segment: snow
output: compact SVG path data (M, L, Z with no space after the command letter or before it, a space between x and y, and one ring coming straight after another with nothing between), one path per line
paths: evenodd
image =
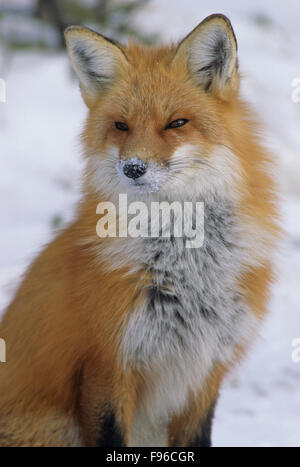
M292 101L292 81L300 76L300 32L299 25L300 5L298 0L245 0L241 2L237 0L198 2L194 0L152 0L147 8L138 14L136 21L148 33L158 32L163 40L177 39L185 35L208 14L219 12L229 15L235 29L239 45L240 68L245 76L242 90L262 118L266 127L268 144L275 150L280 164L280 178L284 192L282 205L284 225L287 233L281 253L278 258L278 279L274 285L269 316L261 328L260 336L254 344L247 358L227 380L222 389L214 423L213 440L215 446L300 446L300 363L292 360L293 340L300 337L300 134L300 104ZM74 206L79 197L80 151L78 136L86 113L76 82L72 77L65 54L15 53L11 58L2 53L0 47L0 77L7 81L7 103L0 103L0 196L1 228L0 261L0 309L4 309L29 262L52 237L59 219L62 226L72 218Z

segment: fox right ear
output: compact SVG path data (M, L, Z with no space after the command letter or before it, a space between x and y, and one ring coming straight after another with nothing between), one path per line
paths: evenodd
M116 75L119 67L127 61L125 54L119 45L103 36L89 29L78 26L72 26L66 29L65 34L66 42L69 55L72 65L79 79L83 97L88 106L99 94L99 93L111 83Z
M202 21L178 46L174 59L174 63L185 62L189 73L195 80L196 84L207 92L210 92L225 100L230 97L231 92L237 91L239 82L237 55L237 44L234 32L229 19L223 15L219 14L213 14Z

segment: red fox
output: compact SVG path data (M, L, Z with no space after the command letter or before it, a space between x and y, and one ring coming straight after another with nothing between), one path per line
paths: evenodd
M136 446L205 447L211 445L211 429L220 386L224 377L244 355L267 309L268 296L273 274L272 259L279 233L277 214L277 187L274 179L272 158L261 144L258 125L240 95L236 38L230 22L224 15L216 14L206 18L179 44L160 47L146 47L133 43L123 46L87 28L72 26L66 30L67 49L89 112L82 138L86 166L83 180L82 199L78 206L76 218L33 262L2 320L0 334L6 343L6 362L0 365L0 446ZM204 241L199 248L187 248L185 235L156 236L110 235L100 237L95 230L99 216L96 211L100 202L116 203L120 194L127 194L129 202L204 203Z

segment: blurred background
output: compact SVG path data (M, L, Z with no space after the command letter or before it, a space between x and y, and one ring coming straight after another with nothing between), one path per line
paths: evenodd
M25 269L44 244L52 238L56 231L70 221L79 195L79 177L82 166L78 136L87 112L81 100L77 82L71 71L64 47L63 29L70 24L84 24L125 43L129 37L147 44L181 39L206 16L212 13L224 13L231 19L239 44L240 69L244 77L242 93L250 101L265 125L266 144L272 149L278 162L283 195L281 207L286 236L277 259L278 279L274 285L269 315L249 356L227 381L223 388L216 415L213 434L214 446L300 446L300 362L292 361L293 340L300 337L300 30L300 0L229 0L223 1L171 0L0 0L0 78L6 82L6 102L0 102L0 310L4 310Z

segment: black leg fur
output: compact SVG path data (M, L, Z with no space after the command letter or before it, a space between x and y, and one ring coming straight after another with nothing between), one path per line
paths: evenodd
M115 414L111 411L104 415L101 426L101 435L98 440L97 447L125 447L125 442L121 430L116 421Z
M213 406L208 412L206 417L205 419L201 425L199 432L195 437L193 441L188 447L211 447L212 445L211 439L212 425L214 416L215 406Z

